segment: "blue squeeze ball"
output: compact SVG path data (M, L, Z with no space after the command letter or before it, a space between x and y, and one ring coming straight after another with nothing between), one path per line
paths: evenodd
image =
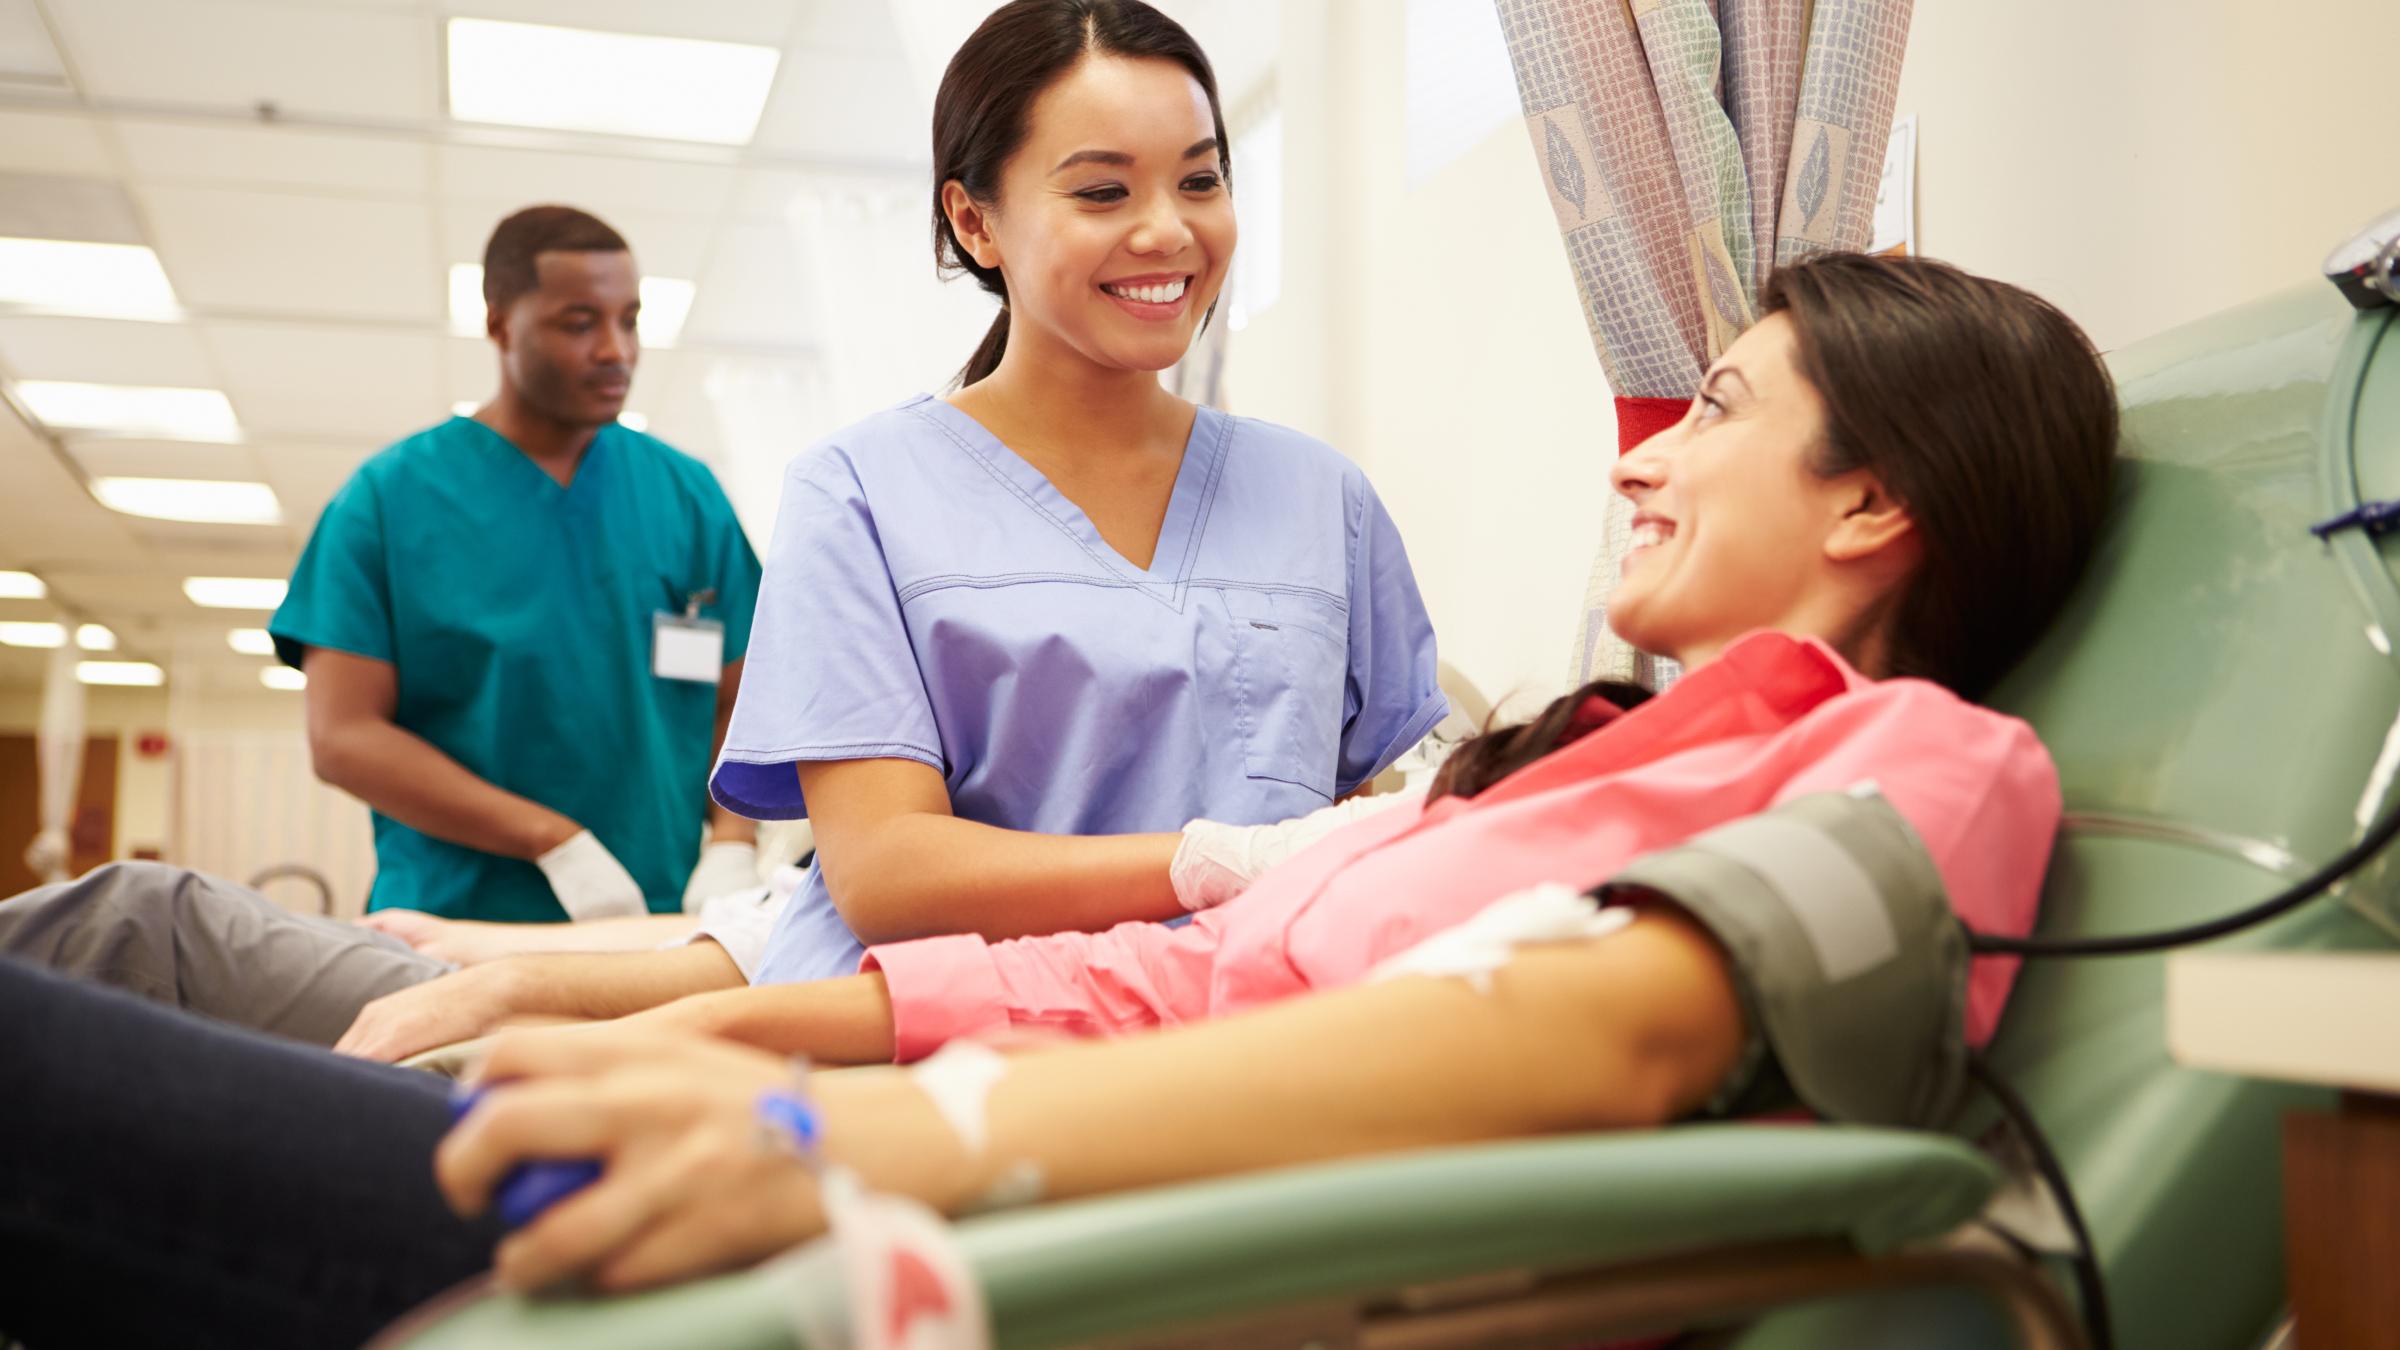
M541 1160L518 1164L502 1180L496 1192L496 1210L505 1227L512 1230L523 1227L554 1203L591 1183L601 1175L602 1167L598 1160ZM454 1091L451 1108L453 1123L464 1117L481 1100L483 1089Z

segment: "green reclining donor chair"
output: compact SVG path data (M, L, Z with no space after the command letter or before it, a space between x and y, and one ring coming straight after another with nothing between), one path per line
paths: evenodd
M1000 1345L1477 1346L1581 1343L1682 1328L1705 1344L1759 1350L2081 1343L2066 1264L1976 1236L1995 1197L2039 1195L1982 1148L1996 1115L1980 1099L1950 1135L1819 1125L1721 1123L1509 1143L1319 1166L996 1214L961 1223L958 1235L987 1292ZM2307 526L2373 497L2400 496L2400 309L2355 312L2320 284L2152 339L2113 360L2126 412L2122 501L2088 581L2053 633L1993 700L2035 724L2060 765L2069 814L2047 888L2041 933L2066 937L2165 928L2237 909L2338 853L2388 804L2393 774L2378 759L2400 747L2400 672L2386 651L2400 616L2386 545L2354 530L2321 544ZM2283 1296L2277 1118L2323 1094L2177 1068L2164 1053L2161 957L2029 961L1988 1061L2031 1104L2089 1220L2121 1347L2256 1347L2278 1318ZM837 1316L842 1293L829 1253L810 1249L754 1271L637 1296L577 1302L481 1297L426 1310L389 1339L417 1350L795 1345L795 1309ZM2337 893L2228 942L2278 948L2384 947L2393 878L2384 858Z

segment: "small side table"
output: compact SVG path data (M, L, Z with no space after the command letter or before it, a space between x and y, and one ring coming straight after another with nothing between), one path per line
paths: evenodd
M2188 1067L2341 1089L2339 1106L2334 1112L2294 1111L2283 1119L2283 1166L2288 1290L2300 1350L2400 1346L2400 1283L2390 1276L2400 1265L2400 954L2219 952L2174 953L2167 960L2167 1038L2170 1057Z

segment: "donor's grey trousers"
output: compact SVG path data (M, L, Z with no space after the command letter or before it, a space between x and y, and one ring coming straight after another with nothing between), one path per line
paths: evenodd
M368 1001L447 973L452 964L415 952L399 940L349 922L292 913L247 888L183 868L142 861L105 864L73 882L43 887L0 902L0 954L247 1028L323 1045L335 1042Z

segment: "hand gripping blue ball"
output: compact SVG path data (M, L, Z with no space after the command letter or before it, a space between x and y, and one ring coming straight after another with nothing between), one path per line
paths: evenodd
M551 1205L590 1184L601 1175L602 1165L595 1159L574 1160L537 1160L520 1164L509 1171L497 1187L495 1208L504 1226L512 1231L525 1226ZM454 1092L451 1105L453 1123L463 1118L483 1098L483 1088Z

